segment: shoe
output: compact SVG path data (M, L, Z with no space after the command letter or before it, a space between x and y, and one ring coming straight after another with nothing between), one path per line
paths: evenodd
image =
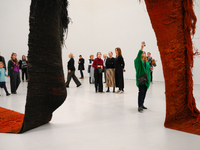
M110 92L110 90L105 91L108 92Z
M119 91L118 94L124 94L124 91Z
M66 86L66 88L69 88L69 86Z
M106 93L104 92L98 92L101 94Z
M137 111L142 113L143 112L143 108L141 107L140 107L137 109L139 110Z
M147 109L147 107L143 106L142 107L143 109Z
M82 84L78 85L76 86L78 87L82 86L80 85Z
M119 93L121 91L119 90L114 93Z
M12 92L14 93L10 93L13 94L17 94L17 92Z
M8 96L12 94L8 93L5 95Z
M79 79L84 79L84 77L80 77Z

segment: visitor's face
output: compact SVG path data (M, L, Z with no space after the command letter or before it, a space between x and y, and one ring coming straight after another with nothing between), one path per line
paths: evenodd
M110 58L114 55L113 54L109 52L108 54Z
M149 56L147 57L151 57L151 54L150 53L146 54Z
M106 58L108 57L104 55L105 56L103 56L105 60Z
M118 54L118 52L116 48L115 52L117 56Z
M144 57L146 57L146 53L144 51L142 55Z
M94 58L94 56L91 56L92 61Z
M0 64L0 68L3 68L3 64L1 62Z
M23 55L23 59L26 59L25 55L24 57Z
M69 58L71 58L71 55L68 55Z
M15 60L17 57L17 55L15 54L11 57Z
M101 53L98 53L97 56L100 60L101 57Z

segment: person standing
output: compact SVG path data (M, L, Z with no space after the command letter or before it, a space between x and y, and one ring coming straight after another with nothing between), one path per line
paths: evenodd
M0 61L0 88L4 88L5 92L6 92L6 96L9 96L10 94L7 90L6 86L5 77L5 76L9 77L6 73L4 67L4 65L2 61Z
M26 59L26 57L24 54L22 57L22 60L19 61L19 64L22 71L22 80L24 83L24 74L27 82L28 81L27 74L27 67L28 63Z
M83 70L85 70L84 65L85 62L83 58L82 59L82 55L79 55L79 62L77 63L79 63L78 67L78 71L79 69L80 71L81 76L80 79L84 79Z
M94 55L90 55L90 58L88 64L88 68L89 78L89 82L90 84L94 83L94 68L92 66L94 59Z
M119 47L115 49L116 56L116 60L115 73L115 79L116 87L120 88L119 89L116 93L123 94L124 92L124 81L123 72L125 72L124 66L125 68L125 63L123 58L122 56L121 47L120 49Z
M0 54L0 61L3 62L4 68L6 73L7 68L6 70L6 65L5 60L3 56L1 56L1 51Z
M95 72L94 70L95 82L95 89L96 93L99 92L99 93L103 93L103 83L102 79L103 65L103 60L101 58L101 54L99 51L97 54L97 58L95 59L92 65L92 67L94 67Z
M106 83L106 69L107 67L106 66L107 54L103 54L104 61L103 59L104 67L103 71L104 73L104 81L105 79L104 83Z
M113 92L115 92L115 85L116 87L115 80L115 58L113 57L113 53L110 51L108 54L109 56L106 61L106 87L108 88L106 92L110 92L110 87L113 87Z
M151 53L149 51L147 54L147 59L151 68L153 68L153 65L152 61L155 60L151 57ZM151 71L151 83L153 83L153 69Z
M136 84L139 89L138 96L138 110L139 112L143 112L143 109L148 109L144 106L144 102L146 95L147 91L150 85L151 77L150 73L153 68L149 65L146 55L146 54L143 50L143 49L145 45L146 44L142 44L141 46L141 50L139 50L138 54L135 60L134 61L135 68L136 72Z
M69 86L69 84L71 80L72 77L74 81L77 86L77 87L81 86L81 83L80 82L75 75L75 70L74 61L73 54L71 53L67 56L71 59L68 61L68 66L67 64L68 70L68 74L66 84L67 89Z
M8 65L8 76L10 76L11 94L12 93L13 94L17 94L17 92L16 92L18 88L21 81L20 82L20 77L19 64L17 59L17 55L16 53L12 53L11 58L11 60L9 60Z

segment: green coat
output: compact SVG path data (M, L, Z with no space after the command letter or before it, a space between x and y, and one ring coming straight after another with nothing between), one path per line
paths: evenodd
M146 62L146 70L145 68L143 60L141 58L143 52L141 49L138 53L138 54L135 60L134 61L135 68L136 72L136 85L139 86L139 83L137 79L145 74L147 74L148 80L148 81L140 85L146 85L147 87L148 88L149 88L151 79L151 75L150 75L151 73L150 66L148 62Z

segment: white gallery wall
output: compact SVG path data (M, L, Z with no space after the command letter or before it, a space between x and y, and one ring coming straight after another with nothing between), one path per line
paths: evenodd
M96 55L98 51L105 53L112 51L117 47L121 47L123 56L126 64L126 69L125 78L130 79L135 79L135 71L133 67L133 62L140 47L141 42L145 41L147 45L145 51L150 51L152 55L157 61L158 66L154 69L154 81L164 81L161 62L154 32L152 28L144 2L139 4L138 0L69 0L69 15L74 23L70 23L66 43L63 49L63 64L66 77L68 56L70 52L74 53L76 64L75 64L78 69L78 57L81 53L86 61L85 67L87 70L87 61L90 54ZM31 0L22 0L18 1L14 0L0 0L0 16L1 20L0 25L0 49L1 53L6 59L8 61L12 52L16 52L19 59L23 54L27 55L28 49L27 42L28 44L29 22L29 9ZM200 64L200 58L195 56L195 62L193 71L195 84L200 84L200 72L199 68ZM194 40L195 46L200 49L200 21L197 21L197 31ZM195 11L198 19L200 20L200 2L196 2L195 7ZM77 76L80 76L79 72L76 72ZM85 71L85 75L88 76L87 71Z

